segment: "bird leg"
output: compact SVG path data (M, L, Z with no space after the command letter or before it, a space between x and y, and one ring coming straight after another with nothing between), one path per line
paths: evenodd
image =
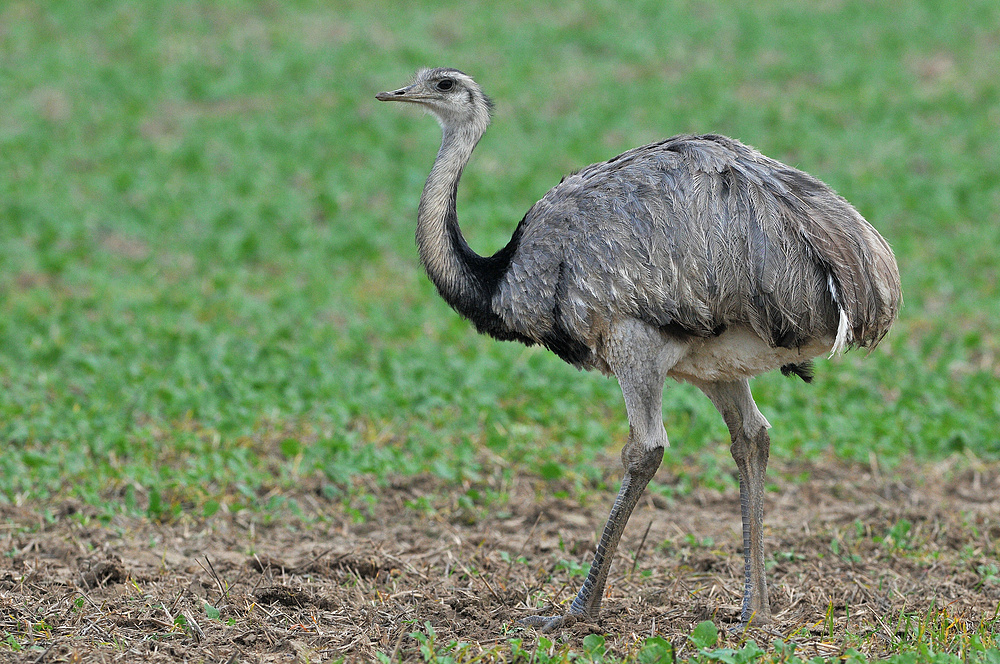
M588 576L566 615L558 616L530 616L520 620L524 624L540 628L544 633L567 626L578 620L597 620L605 587L613 556L629 518L644 489L657 470L663 457L663 447L648 448L636 441L630 429L630 440L621 453L625 472L620 489L602 534Z
M757 408L750 393L748 382L744 380L733 383L718 383L699 386L713 401L725 420L732 438L731 451L740 473L740 490L745 568L745 576L741 615L741 626L768 624L771 619L764 562L763 525L765 478L770 443L767 430L770 425Z
M764 483L769 450L769 435L764 427L752 439L742 435L738 438L734 437L731 450L740 472L740 490L745 566L745 579L741 615L742 624L766 624L771 620L764 561L763 532L763 513Z
M620 489L599 542L592 566L582 587L565 615L552 617L532 616L521 621L547 632L581 620L597 620L611 563L620 539L632 512L647 485L659 467L668 441L662 418L662 392L666 373L686 349L681 343L665 343L660 331L637 321L626 320L619 323L608 336L606 358L612 367L621 387L629 421L629 438L620 455L625 471Z

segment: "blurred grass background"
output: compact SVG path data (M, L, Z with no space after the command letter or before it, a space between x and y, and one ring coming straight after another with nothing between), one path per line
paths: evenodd
M105 506L162 513L253 506L315 473L336 494L361 473L432 472L457 481L499 471L600 480L628 430L615 381L576 371L545 351L481 338L440 300L420 270L412 240L416 205L440 136L431 119L376 104L373 93L400 86L418 66L455 66L475 76L497 103L496 118L462 180L458 211L471 245L483 254L502 246L527 208L566 173L646 142L683 132L727 133L825 180L853 203L895 247L906 303L893 333L875 353L820 362L812 387L771 374L753 382L759 405L772 424L774 456L934 460L958 452L995 460L1000 453L1000 290L996 257L1000 239L1000 5L990 0L874 3L857 0L725 2L402 2L388 9L366 1L6 2L0 9L0 469L0 500L22 503L70 496ZM676 473L731 474L726 429L708 401L690 386L670 386L663 407L672 445L665 462Z

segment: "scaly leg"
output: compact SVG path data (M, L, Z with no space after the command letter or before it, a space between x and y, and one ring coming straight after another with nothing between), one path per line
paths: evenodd
M769 623L771 619L764 562L763 529L763 515L764 483L769 450L769 439L766 429L761 429L753 440L743 437L733 442L731 450L740 472L741 514L742 518L745 565L745 581L741 615L741 621L744 625Z
M621 487L601 537L589 574L568 612L562 616L531 616L520 621L548 632L581 619L597 620L612 559L628 520L643 491L661 463L664 449L668 442L662 419L662 393L666 374L686 350L685 344L669 340L657 329L636 320L623 320L616 325L605 340L605 359L618 379L622 391L629 420L629 438L622 451L622 461L625 471Z
M592 621L597 619L610 567L616 549L629 518L644 489L655 473L662 459L663 447L648 449L636 444L631 439L621 455L626 469L620 489L599 542L591 568L584 583L567 614L560 616L530 616L522 619L521 623L540 628L545 633L568 625L580 619Z
M764 562L763 531L763 519L766 469L769 453L768 421L760 414L751 396L748 382L744 380L731 383L713 383L699 386L710 398L723 416L731 435L731 452L739 470L745 568L745 581L740 622L745 626L752 623L758 625L770 622L771 618Z

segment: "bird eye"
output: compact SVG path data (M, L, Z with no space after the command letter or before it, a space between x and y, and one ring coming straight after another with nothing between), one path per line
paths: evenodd
M454 85L454 81L451 79L442 79L436 83L436 88L441 91L448 91L452 89Z

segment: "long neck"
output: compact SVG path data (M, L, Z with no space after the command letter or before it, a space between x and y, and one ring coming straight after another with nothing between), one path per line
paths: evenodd
M423 190L418 211L416 237L420 258L430 278L446 301L462 313L460 303L483 297L481 280L477 276L487 259L473 252L459 230L456 208L457 187L462 173L486 127L467 126L455 128L444 125L441 145L434 164Z

